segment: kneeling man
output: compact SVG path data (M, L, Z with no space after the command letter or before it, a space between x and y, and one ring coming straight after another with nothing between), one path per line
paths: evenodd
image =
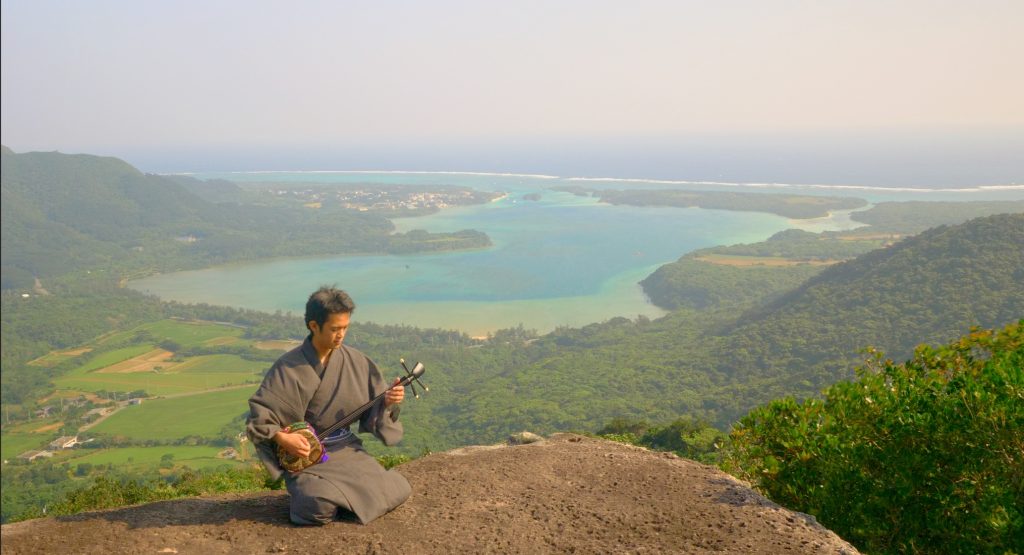
M290 498L290 519L297 524L325 524L338 517L339 510L351 511L364 525L397 507L409 497L411 489L406 479L396 471L387 471L363 449L360 438L344 427L323 441L328 460L293 474L281 468L276 453L277 444L293 455L306 457L311 447L304 436L286 431L288 425L303 421L310 423L316 431L327 429L380 393L388 390L385 396L361 417L358 428L361 433L372 433L386 445L394 445L402 438L403 428L397 417L405 392L396 379L390 389L376 365L362 353L342 344L355 306L348 294L335 288L322 287L310 296L306 306L305 319L309 334L302 345L285 354L276 361L249 402L250 412L247 422L247 434L257 449L257 453L275 480L284 475Z

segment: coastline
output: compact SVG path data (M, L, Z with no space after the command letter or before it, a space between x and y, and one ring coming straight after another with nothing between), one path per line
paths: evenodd
M827 215L822 217L805 219L796 219L790 218L787 220L789 225L793 228L811 232L832 231L847 231L870 226L868 224L854 220L850 217L853 213L867 210L874 206L872 202L863 207L845 210L837 210L829 211Z
M816 231L856 229L866 224L850 220L850 213L870 208L874 201L861 208L834 210L819 218L796 219L760 212L699 208L616 206L593 198L551 193L552 179L477 177L469 181L466 175L458 185L502 193L486 203L442 208L435 213L390 219L397 234L421 228L434 233L477 228L493 240L490 247L408 254L352 253L327 257L314 255L237 261L181 273L157 274L128 284L133 289L180 302L206 302L258 310L300 312L297 302L310 280L339 284L361 302L360 319L381 324L410 325L422 328L454 329L476 336L519 325L546 331L562 325L580 326L617 317L657 317L665 313L650 303L637 283L656 269L696 249L719 245L762 241L784 228ZM514 204L507 199L533 192L543 193L542 201ZM961 201L977 200L973 195L959 195Z

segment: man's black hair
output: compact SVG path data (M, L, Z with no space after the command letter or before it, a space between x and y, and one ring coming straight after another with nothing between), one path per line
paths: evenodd
M348 294L344 291L332 286L321 286L318 290L311 294L306 304L305 313L305 322L308 330L310 321L316 321L319 327L322 327L331 314L352 313L355 309L355 303Z

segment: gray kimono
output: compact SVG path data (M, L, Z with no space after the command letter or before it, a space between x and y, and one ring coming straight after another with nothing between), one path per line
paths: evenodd
M284 427L302 420L310 423L317 432L325 430L389 387L375 364L361 352L343 345L333 351L325 368L321 363L308 337L303 344L282 356L270 369L256 393L249 399L250 411L246 428L260 458L274 479L284 475L290 498L290 519L297 524L325 524L336 518L339 508L352 511L363 525L390 511L405 501L412 492L407 480L395 471L387 471L364 450L359 437L342 430L340 439L324 445L330 459L295 474L284 471L278 464L273 436ZM402 438L403 428L398 419L399 405L384 408L382 399L360 417L359 432L372 433L387 445L394 445Z

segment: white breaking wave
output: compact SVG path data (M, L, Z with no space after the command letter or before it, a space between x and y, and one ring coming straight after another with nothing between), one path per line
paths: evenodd
M196 172L185 172L173 173L164 175L184 175L221 174L402 174L425 175L456 175L502 177L519 177L541 179L560 179L559 176L540 174L531 174L483 172L449 171L424 171L402 170L258 170L256 171Z
M696 180L680 180L606 177L565 177L543 174L456 171L382 170L259 170L255 171L187 172L168 173L162 175L189 175L229 174L244 175L300 174L323 175L335 174L386 175L445 175L523 178L577 182L596 182L696 186L715 186L745 188L778 189L802 189L849 190L883 192L935 193L976 193L990 191L1024 191L1024 185L1012 184L983 185L968 187L935 188L915 187L889 187L843 184L797 184L773 182L735 182Z
M857 190L883 192L943 193L971 193L998 190L1024 190L1024 185L1009 184L1005 185L989 185L970 187L948 188L896 187L884 187L860 185L799 184L776 183L737 182L670 180L627 178L597 177L569 177L566 181L595 182L613 182L670 185L685 185L766 188Z

